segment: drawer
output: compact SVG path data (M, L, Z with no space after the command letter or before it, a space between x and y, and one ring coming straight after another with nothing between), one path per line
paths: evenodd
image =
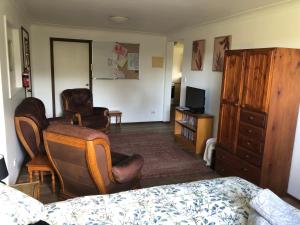
M215 168L217 173L222 176L240 176L235 169L231 166L230 166L222 161L223 160L217 159L216 158L216 163Z
M256 166L259 167L262 165L262 157L256 154L254 154L246 150L239 148L237 150L237 155L242 159L246 161L251 164Z
M234 163L235 163L235 158L233 154L226 151L220 148L216 148L216 160L217 160L229 163L229 164Z
M226 152L226 151L218 149L216 153L216 172L221 175L224 176L238 176L258 185L259 185L260 181L260 176L261 172L260 168L257 167L252 165L232 154Z
M262 113L259 113L250 111L243 109L242 108L240 115L240 120L243 122L249 123L249 124L257 126L264 128L265 128L266 122L266 115Z
M242 160L239 160L237 163L237 169L240 174L240 178L241 177L255 184L259 185L260 181L260 176L261 172L260 168L254 166Z
M264 145L262 142L255 140L249 138L242 135L239 135L238 140L238 147L242 147L247 149L254 153L262 155L261 154L263 153L263 149Z
M264 129L259 127L253 126L249 124L241 122L240 121L239 128L239 133L252 139L257 140L264 141Z

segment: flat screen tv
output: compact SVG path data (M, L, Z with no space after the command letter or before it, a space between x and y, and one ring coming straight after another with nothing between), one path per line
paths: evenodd
M204 113L205 109L205 90L187 86L186 89L186 101L185 106L189 108L191 112L196 113Z

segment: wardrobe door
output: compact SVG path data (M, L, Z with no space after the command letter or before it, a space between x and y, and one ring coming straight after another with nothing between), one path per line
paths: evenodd
M219 125L218 132L218 145L222 147L226 150L230 152L235 153L237 137L238 135L238 123L239 107L229 104L221 104L220 111Z
M260 49L258 50L251 50L247 51L245 63L245 73L243 93L242 106L243 107L254 110L264 112L268 112L268 107L270 91L269 91L271 83L271 74L272 57L274 50L272 49Z
M239 106L241 101L243 81L243 71L244 55L244 51L227 51L225 55L223 79L221 97L220 113L219 117L218 140L218 145L231 152L235 152L237 138L239 115Z
M243 77L242 75L243 71L244 51L227 51L225 57L224 65L223 84L221 96L221 103L227 103L235 105L241 104L240 103L242 93Z

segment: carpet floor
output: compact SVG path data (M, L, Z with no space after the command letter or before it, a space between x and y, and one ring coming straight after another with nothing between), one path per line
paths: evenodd
M166 183L172 183L189 181L203 179L218 177L209 167L206 167L204 161L196 157L193 153L188 151L182 146L175 142L173 134L170 132L141 131L122 134L124 133L112 133L108 135L111 141L111 150L121 153L130 154L136 153L143 156L145 161L142 173L142 186L153 186Z

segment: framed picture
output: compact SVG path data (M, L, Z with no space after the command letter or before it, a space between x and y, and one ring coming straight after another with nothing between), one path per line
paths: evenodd
M30 50L29 35L28 31L23 27L21 27L22 43L23 62L23 71L31 72L30 59Z
M224 55L225 51L230 49L231 47L231 36L224 36L220 37L216 37L214 41L214 46L213 63L212 70L214 71L218 71L222 72L223 71L224 59Z
M192 51L192 55L191 70L194 71L202 71L203 69L203 62L204 54L205 44L205 40L197 40L193 41Z

